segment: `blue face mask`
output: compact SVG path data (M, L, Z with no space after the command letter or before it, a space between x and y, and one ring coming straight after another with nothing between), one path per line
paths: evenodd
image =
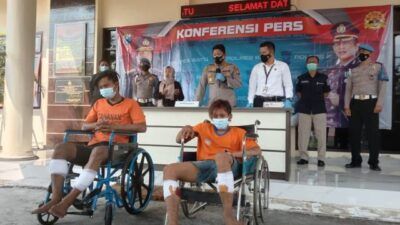
M213 119L212 120L212 124L219 130L226 130L227 128L229 123L229 119L227 118L223 118L219 119L215 118Z
M111 88L104 88L100 89L100 92L101 96L102 96L107 99L112 99L116 94L116 92L115 92L113 87L109 87Z
M100 66L99 69L100 72L103 72L110 69L109 68L108 66Z
M314 63L308 63L307 66L308 71L316 71L318 67L318 64Z

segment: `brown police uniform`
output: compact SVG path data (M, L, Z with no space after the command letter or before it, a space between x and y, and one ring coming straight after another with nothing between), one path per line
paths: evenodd
M200 102L203 98L206 91L207 85L209 88L209 92L208 103L209 105L215 100L219 99L228 100L232 107L236 105L236 98L235 94L234 89L241 87L242 83L240 76L240 72L238 67L231 63L223 62L221 65L211 64L205 67L203 71L199 85L196 92L196 100ZM225 81L221 81L216 79L216 74L217 68L220 68L221 72L225 77Z
M134 76L132 87L133 98L135 98L141 106L154 106L154 97L157 91L158 79L156 75L149 73L141 73Z

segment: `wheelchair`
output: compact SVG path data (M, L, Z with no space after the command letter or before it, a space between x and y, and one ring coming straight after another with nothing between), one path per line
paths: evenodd
M152 159L148 152L138 147L136 134L116 131L112 131L110 135L108 149L109 147L109 156L107 162L101 166L93 184L89 186L73 204L73 206L76 210L67 212L67 214L93 216L100 198L105 198L105 214L104 219L105 225L112 225L114 211L116 207L120 208L124 207L129 214L138 214L145 210L151 199L154 188L154 167ZM66 196L72 189L71 182L80 175L73 171L74 165L70 163L69 168L69 172L64 182L63 195ZM56 223L58 218L48 213L42 213L37 215L38 222L43 225L52 225ZM69 141L71 135L93 135L92 131L70 130L66 130L64 137L64 143ZM113 143L114 137L117 135L125 136L129 137L129 143L125 144L117 144ZM52 187L50 183L47 191L45 199L39 206L39 207L51 200L52 192ZM112 183L120 185L120 195L113 186L112 188ZM87 142L72 142L79 144L84 144Z
M246 134L242 142L243 162L241 176L235 178L234 188L235 187L233 204L236 208L236 219L247 225L256 225L263 224L266 219L265 216L266 211L269 207L270 174L268 164L262 155L259 156L247 157L246 153L245 144L247 139L258 139L257 128L260 124L260 121L256 120L254 124L242 126L236 126L245 130ZM196 213L204 209L208 205L222 205L215 182L209 182L204 184L194 183L188 183L180 181L180 185L181 208L185 217L191 219L195 217ZM180 162L196 161L196 152L185 152L183 140L181 143ZM165 225L168 219L166 215L165 220Z

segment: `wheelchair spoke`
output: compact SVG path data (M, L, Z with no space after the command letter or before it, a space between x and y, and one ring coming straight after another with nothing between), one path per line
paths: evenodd
M149 186L147 186L147 185L143 183L142 186L143 187L148 191L149 191Z
M143 206L143 199L141 186L138 186L137 191L138 189L138 194L139 196L138 195L139 199L140 207Z
M142 173L143 178L150 170L150 168L148 168L143 172Z
M141 160L138 172L140 173L138 174L142 174L144 163L144 161L145 157L143 153Z
M50 216L50 214L48 212L46 220L48 223Z

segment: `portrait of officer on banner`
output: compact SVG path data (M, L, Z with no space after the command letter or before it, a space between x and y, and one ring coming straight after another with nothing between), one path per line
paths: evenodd
M333 39L333 50L337 58L335 65L328 70L328 84L331 88L331 91L328 96L326 101L327 115L327 123L328 127L341 128L346 128L348 125L348 119L343 111L344 107L344 99L346 80L351 75L351 70L359 64L357 54L359 47L358 36L359 38L359 30L352 24L348 22L342 22L332 26L331 32Z

